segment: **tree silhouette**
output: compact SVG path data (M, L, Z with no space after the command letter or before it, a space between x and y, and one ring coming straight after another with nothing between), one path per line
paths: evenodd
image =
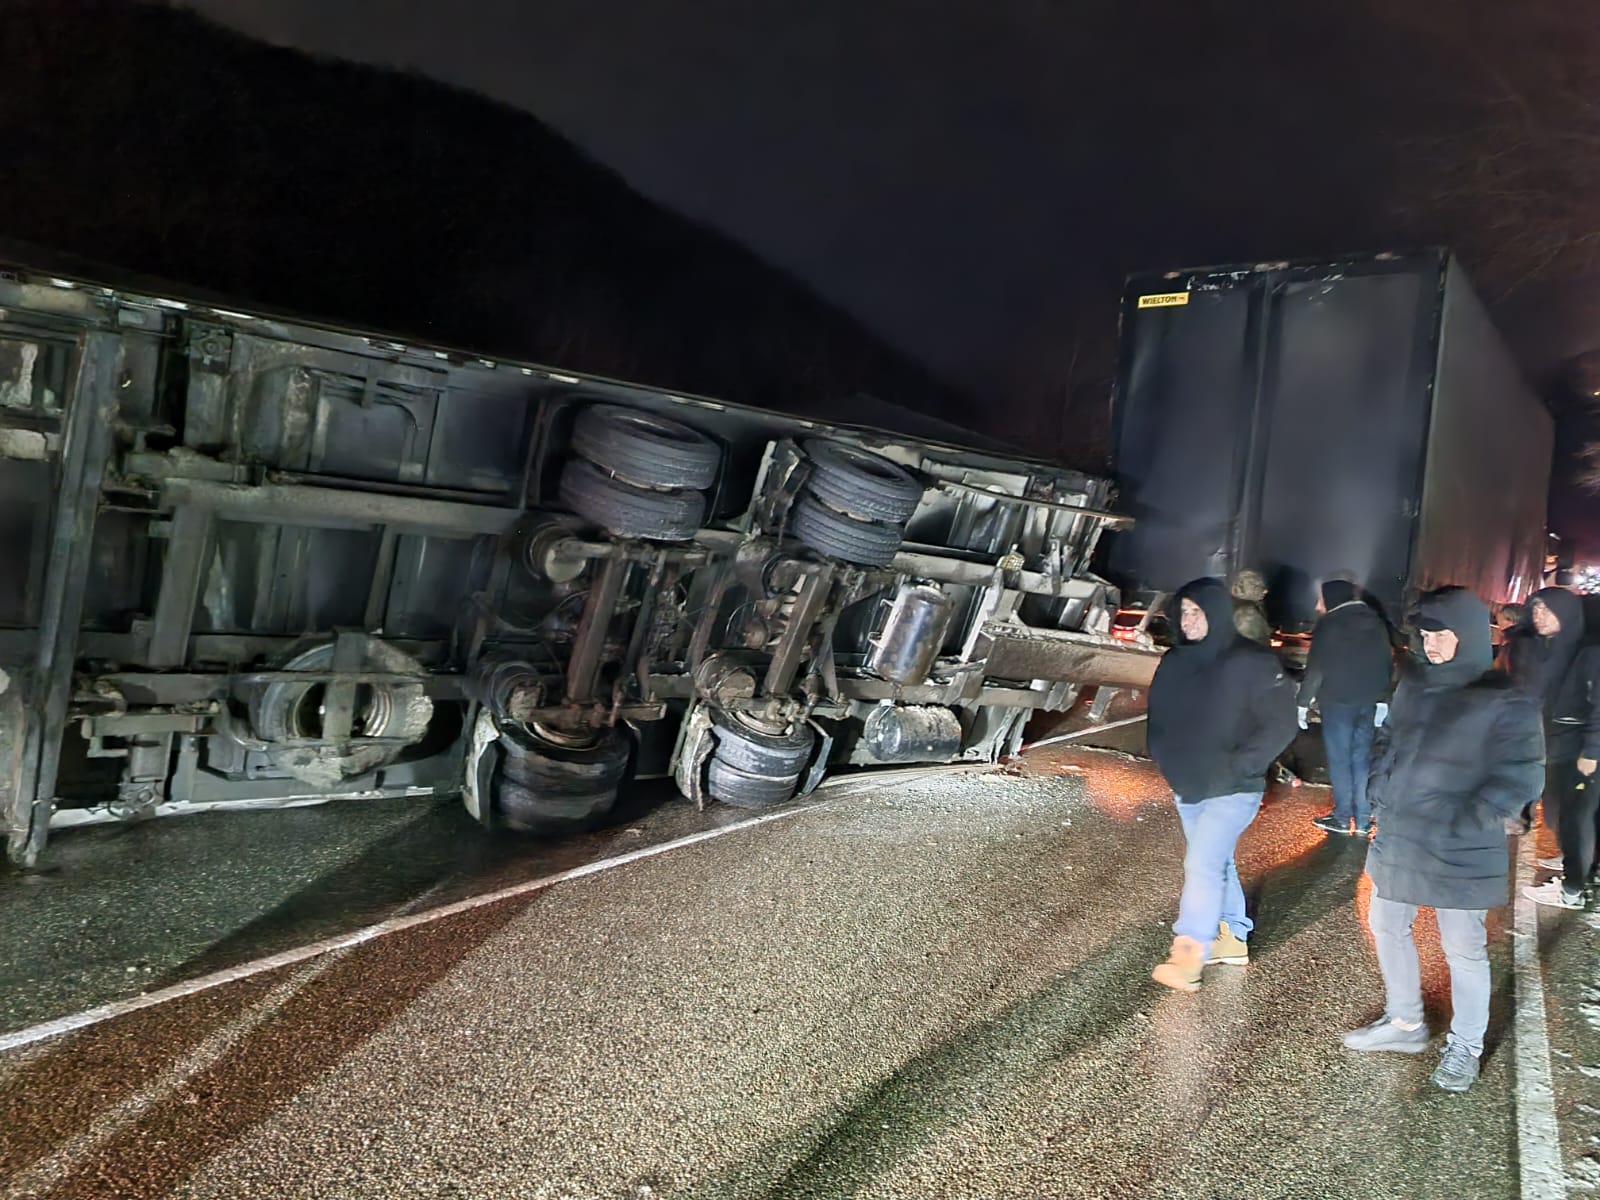
M1417 152L1413 185L1434 207L1455 215L1449 223L1469 237L1479 275L1499 290L1512 290L1534 279L1587 272L1600 264L1600 208L1593 199L1600 190L1600 19L1585 0L1522 0L1512 5L1490 0L1415 0L1374 9L1379 19L1433 45L1435 61L1457 64L1454 76L1436 69L1410 84L1431 90L1418 109L1428 127L1407 140Z

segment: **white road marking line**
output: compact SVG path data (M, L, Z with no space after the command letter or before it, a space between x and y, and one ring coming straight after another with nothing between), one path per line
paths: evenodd
M153 991L103 1005L0 1035L0 1054L134 1013L389 935L594 874L746 829L808 812L851 790L852 782L875 788L894 785L882 775L896 773L878 773L874 778L838 777L838 785L826 798L599 860L418 913L394 916L368 926ZM903 773L899 782L926 775L926 770Z
M1538 906L1524 894L1523 888L1534 883L1534 836L1530 833L1520 838L1514 902L1513 965L1515 984L1514 1057L1521 1200L1566 1200L1567 1185L1554 1102L1553 1077L1538 938Z
M238 1044L279 1012L310 983L350 953L348 947L333 952L295 972L223 1027L206 1037L179 1061L131 1096L96 1115L87 1127L63 1140L52 1150L8 1181L7 1195L39 1195L71 1176L100 1148L141 1119L151 1109L174 1098L189 1081L222 1060ZM406 916L431 900L444 885L438 883L402 906L396 916Z
M223 1028L212 1033L175 1064L138 1092L95 1116L87 1127L63 1140L52 1151L13 1177L7 1185L9 1195L40 1195L72 1175L100 1148L138 1121L150 1109L171 1099L193 1078L213 1066L244 1039L284 1007L305 986L339 960L337 953L292 974Z
M817 800L604 859L418 913L401 912L375 924L134 997L110 1003L0 1035L0 1054L146 1009L442 919L718 837L740 830L784 819L818 808L838 797L862 789L875 790L943 774L983 773L996 770L996 764L954 764L831 777L816 790L830 793Z

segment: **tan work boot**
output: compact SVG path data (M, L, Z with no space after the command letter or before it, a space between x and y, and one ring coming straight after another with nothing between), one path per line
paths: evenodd
M1156 982L1173 989L1192 993L1199 989L1207 949L1196 940L1185 936L1178 936L1173 941L1168 959L1153 970L1152 977Z
M1219 937L1212 943L1207 965L1214 963L1242 966L1247 965L1249 958L1247 942L1237 937L1224 921L1219 926Z

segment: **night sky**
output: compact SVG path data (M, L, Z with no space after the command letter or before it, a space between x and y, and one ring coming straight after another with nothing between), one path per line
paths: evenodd
M489 94L539 116L667 206L721 229L810 284L946 376L986 392L995 374L1020 374L1059 343L1051 311L1087 219L1075 200L1073 130L1103 115L1077 110L1075 88L1060 86L1062 15L1049 4L931 5L924 0L794 4L741 0L485 3L464 6L396 0L203 0L194 7L260 37L370 62L412 65L427 75Z
M1535 382L1551 397L1563 392L1567 361L1600 345L1598 170L1575 164L1594 150L1578 138L1589 86L1600 81L1600 33L1584 0L1299 0L1289 5L1190 0L1115 2L860 0L537 0L452 4L407 0L192 0L196 9L263 39L360 61L408 68L531 111L657 201L725 232L797 277L1003 416L1024 439L1050 427L1039 413L1097 401L1106 389L1119 281L1134 270L1442 243L1458 248ZM1483 163L1511 163L1511 175L1486 173Z

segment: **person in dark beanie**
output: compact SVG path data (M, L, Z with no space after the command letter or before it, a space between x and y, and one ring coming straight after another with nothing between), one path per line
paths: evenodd
M1563 878L1525 889L1530 898L1541 904L1572 909L1585 907L1584 892L1596 863L1596 811L1600 796L1594 777L1600 753L1600 649L1583 647L1585 624L1581 597L1563 588L1545 588L1532 597L1525 631L1507 644L1508 667L1515 685L1536 700L1542 708L1546 747L1546 771L1543 795L1545 825L1554 832L1561 855L1538 861L1541 868L1561 871Z
M1308 727L1308 713L1314 704L1319 708L1334 803L1332 813L1315 819L1314 824L1330 833L1369 836L1372 824L1367 789L1374 729L1382 720L1393 683L1394 662L1389 629L1382 616L1361 598L1354 583L1335 579L1322 584L1320 605L1323 614L1316 625L1298 700L1301 729Z
M1276 655L1237 634L1229 591L1220 580L1204 579L1187 585L1175 597L1179 643L1164 655L1149 689L1148 738L1150 752L1172 789L1186 841L1183 888L1169 958L1152 972L1155 981L1179 991L1196 991L1207 961L1243 965L1248 959L1247 939L1252 928L1234 861L1235 844L1261 808L1267 770L1293 737L1295 726L1294 691Z
M1488 607L1465 589L1448 589L1425 598L1417 617L1425 661L1406 672L1378 737L1370 793L1378 826L1366 863L1372 886L1368 918L1387 995L1383 1017L1344 1036L1344 1046L1357 1051L1423 1052L1428 1043L1413 926L1419 907L1434 907L1451 980L1452 1020L1444 1052L1431 1079L1446 1091L1466 1091L1476 1081L1489 1014L1490 980L1486 930L1487 910L1507 902L1509 857L1503 821L1537 796L1543 777L1544 737L1538 704L1500 672L1493 672Z

